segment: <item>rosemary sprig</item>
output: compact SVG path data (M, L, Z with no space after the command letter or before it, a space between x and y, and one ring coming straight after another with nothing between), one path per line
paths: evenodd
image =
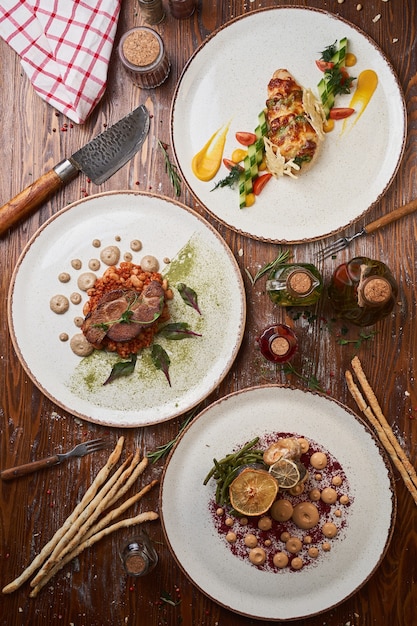
M165 170L168 175L170 181L174 188L176 196L181 196L181 184L182 180L178 173L177 166L171 162L167 151L168 145L161 142L158 138L158 143L162 151L164 156L165 166Z
M154 452L147 454L147 458L152 462L150 463L155 463L167 455L175 444L181 434L188 425L192 420L198 410L198 407L195 407L187 416L183 422L176 436L171 440L166 443L159 446L157 448Z
M284 263L289 259L290 255L290 250L279 253L275 260L265 265L256 273L253 278L251 274L248 269L249 268L245 268L246 273L251 281L252 286L263 276L275 270L280 265Z
M282 368L286 375L294 375L298 378L306 383L308 388L314 390L319 391L323 393L326 393L322 386L315 375L306 376L301 373L297 371L291 363L285 363Z

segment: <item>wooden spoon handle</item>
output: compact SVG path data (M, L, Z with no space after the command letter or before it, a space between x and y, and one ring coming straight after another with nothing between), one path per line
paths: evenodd
M60 460L57 454L53 456L49 457L25 464L4 470L0 473L1 479L5 481L10 480L14 478L20 477L36 471L43 468L58 464Z
M388 224L397 220L408 214L412 213L417 210L417 199L416 199L408 203L381 217L367 225L366 225L364 229L365 233L369 234Z

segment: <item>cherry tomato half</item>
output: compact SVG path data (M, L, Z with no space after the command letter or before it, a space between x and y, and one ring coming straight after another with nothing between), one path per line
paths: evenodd
M253 191L255 195L259 195L264 188L267 183L271 179L272 175L271 173L267 173L256 178L253 183Z
M347 107L343 107L339 108L335 107L330 110L329 117L334 120L339 120L344 119L348 117L354 113L355 109Z
M256 141L257 138L255 134L250 132L236 132L235 136L238 142L242 145L248 146L252 144Z
M333 69L334 65L334 63L332 62L328 62L321 60L315 60L316 64L320 71L324 72L327 70Z
M223 158L223 163L226 168L230 171L233 169L231 168L236 168L236 167L241 171L243 171L244 168L236 163L230 159L226 158Z

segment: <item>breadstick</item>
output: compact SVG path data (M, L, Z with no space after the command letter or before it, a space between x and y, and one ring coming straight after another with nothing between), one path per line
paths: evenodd
M107 526L134 504L137 502L157 484L158 484L158 480L153 480L143 488L136 494L127 500L116 509L115 509L110 512L104 517L94 526L90 528L84 536L83 540L86 540L93 535L97 533Z
M119 491L115 493L113 498L107 503L107 508L109 508L123 496L130 488L134 484L138 478L144 471L147 467L149 463L148 457L144 457L138 464L130 477L125 484Z
M406 486L417 505L417 490L399 457L398 456L396 450L389 439L385 431L380 423L373 413L371 408L366 404L360 391L356 384L354 383L352 375L350 371L346 371L345 374L348 388L351 394L357 403L358 407L362 410L376 431L381 443L390 457L400 474Z
M417 474L413 466L410 462L407 456L401 447L390 426L382 412L382 410L362 368L359 358L357 356L352 359L352 367L355 372L364 392L373 411L380 423L403 465L409 475L412 482L417 489Z
M118 481L122 480L126 473L132 471L129 467L125 469L128 464L132 465L133 460L131 454L102 487L88 505L73 522L70 528L66 529L66 533L62 533L59 541L51 554L30 584L33 588L39 581L54 565L59 560L71 549L75 541L78 540L79 530L91 520L90 525L102 513L101 503L106 500L106 495L113 492L115 486L117 490Z
M100 470L93 482L79 503L74 509L72 513L66 520L63 525L54 535L51 539L44 547L39 554L22 573L21 575L2 589L3 594L11 593L19 588L25 581L29 579L32 575L42 564L45 560L53 551L59 542L61 537L72 525L79 515L93 499L101 486L107 479L113 468L119 460L121 455L124 443L124 438L122 435L119 439L105 466Z
M32 598L37 596L39 592L60 569L67 563L78 555L87 548L92 546L101 539L117 530L146 522L156 520L160 516L155 512L149 511L140 514L133 518L125 519L103 529L82 542L69 554L68 554L60 561L48 573L32 590L30 594Z

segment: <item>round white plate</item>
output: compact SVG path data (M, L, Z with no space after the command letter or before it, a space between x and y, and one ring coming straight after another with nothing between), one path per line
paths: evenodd
M254 12L237 18L218 30L199 47L185 67L175 91L171 114L172 143L181 174L193 195L216 219L237 231L257 239L278 242L299 242L327 236L348 225L381 199L394 178L402 157L406 135L406 109L403 94L394 70L382 51L365 33L339 17L317 9L296 7L277 7ZM229 174L223 165L212 182L202 182L195 177L191 168L192 157L199 151L217 129L231 120L224 156L229 158L233 150L239 146L235 138L235 131L253 131L267 98L267 84L277 68L287 68L302 86L309 88L317 95L317 84L322 76L315 63L323 49L346 36L348 40L348 49L357 56L357 63L349 72L356 78L362 70L372 69L378 74L378 86L365 112L352 128L340 134L343 122L338 122L334 131L327 134L321 152L314 166L296 180L286 177L270 181L252 207L239 210L238 189L223 188L212 191L214 183ZM351 95L338 96L337 106L348 106Z
M161 422L181 414L195 406L217 387L232 365L242 341L246 315L246 304L242 277L234 257L224 241L210 225L193 211L175 201L145 193L131 192L101 193L79 201L63 209L42 226L25 248L14 271L9 293L8 313L10 334L17 354L27 373L43 393L59 406L73 414L90 421L109 426L134 427ZM122 253L130 252L130 241L139 239L143 246L141 252L133 252L133 262L138 264L143 256L149 254L158 258L162 275L176 267L176 274L171 276L171 287L182 281L196 291L202 315L184 304L178 293L170 305L171 322L189 322L189 328L203 335L176 341L157 339L170 356L170 388L163 373L152 365L148 351L139 354L134 374L102 386L117 358L96 350L90 357L82 359L72 352L69 343L59 340L60 333L67 333L71 337L79 331L73 321L76 316L83 317L82 308L88 296L77 288L77 277L88 269L88 263L91 258L99 259L100 250L109 245L118 245ZM68 313L59 316L50 310L50 298L57 294L69 296L74 292L84 295L78 306L71 304ZM71 279L66 285L57 280L60 272L69 272ZM82 269L74 270L70 262L75 259L82 260ZM186 258L180 264L174 260L183 248ZM108 267L102 264L96 275L101 276ZM99 249L92 245L96 238L102 243ZM173 261L165 265L167 258Z
M178 564L200 590L216 602L237 613L270 621L302 618L325 611L341 602L360 588L377 568L387 549L392 535L396 511L396 499L391 468L384 452L363 421L338 402L310 392L272 385L247 389L228 396L211 405L194 418L173 449L165 467L161 486L160 509L162 523L167 542ZM296 572L287 570L276 573L261 570L233 554L214 526L208 506L216 491L213 479L204 487L203 481L213 464L213 458L220 459L253 438L275 432L289 432L310 438L328 450L340 463L346 475L352 497L344 537L333 545L331 551L314 566Z

